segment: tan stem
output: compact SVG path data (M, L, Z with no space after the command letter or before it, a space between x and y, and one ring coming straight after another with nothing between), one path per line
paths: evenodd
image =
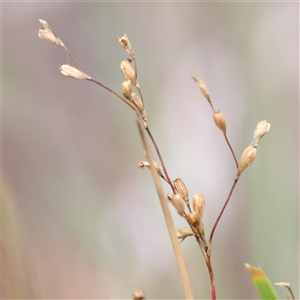
M163 212L167 226L167 227L173 248L180 275L185 295L186 299L194 299L190 284L189 278L185 264L185 263L176 232L170 211L165 198L165 194L159 177L156 171L155 167L153 163L152 155L151 153L143 131L143 127L138 118L137 117L137 122L139 131L143 144L144 148L146 152L148 161L149 161L151 172L153 179L158 195Z

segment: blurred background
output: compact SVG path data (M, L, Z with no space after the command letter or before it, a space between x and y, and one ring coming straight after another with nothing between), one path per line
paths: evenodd
M133 112L118 99L93 83L65 78L59 71L59 65L72 64L65 51L38 38L39 19L46 20L58 36L70 50L82 71L118 92L124 79L119 68L120 62L128 56L119 45L117 37L127 33L135 51L138 65L138 77L145 100L149 125L162 153L171 178L181 177L187 186L191 197L196 193L202 193L207 201L203 219L208 236L227 196L235 175L235 165L222 134L213 122L211 109L190 76L198 76L207 84L215 107L222 110L227 120L227 133L238 158L251 141L258 121L268 120L271 125L270 131L261 141L255 163L243 173L214 236L212 263L214 267L218 299L254 299L258 297L244 263L262 267L272 282L286 281L291 283L295 296L299 297L299 33L299 3L159 2L18 2L2 3L2 238L2 297L9 299L130 299L133 291L143 287L148 299L182 299L184 295L164 219L149 170L138 170L138 162L145 159ZM183 242L182 247L195 299L210 299L209 277L200 250L191 237ZM186 227L184 220L170 207L177 228ZM277 294L286 299L287 291L276 286ZM165 192L172 192L166 185Z

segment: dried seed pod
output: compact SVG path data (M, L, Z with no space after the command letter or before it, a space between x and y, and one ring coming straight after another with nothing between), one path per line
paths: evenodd
M224 115L221 111L217 111L219 112L216 112L213 116L215 123L220 130L222 130L223 133L226 134L226 119Z
M185 228L181 228L176 230L178 239L182 241L179 242L183 242L185 238L187 238L189 236L194 236L195 234L192 230Z
M200 215L198 211L194 211L196 212L189 213L186 217L186 219L190 225L198 230L200 223L201 220Z
M267 121L263 120L265 121L258 122L258 123L254 132L254 136L253 140L252 145L257 147L259 143L261 138L268 132L270 128L270 124Z
M41 19L39 19L40 22L43 26L43 28L40 28L38 32L38 36L42 39L52 44L60 46L64 46L63 42L59 39L50 27L47 22Z
M144 300L145 298L145 294L143 290L144 289L139 289L139 290L134 292L133 295L133 300Z
M132 87L132 82L129 80L125 81L124 81L121 86L122 93L125 98L129 100L131 99Z
M184 203L182 198L180 194L173 194L171 197L171 202L176 209L179 214L179 215L183 216L184 214Z
M200 216L200 218L202 218L204 210L205 204L205 202L202 194L195 194L193 198L193 206L194 210L199 212Z
M240 174L248 167L252 164L257 154L257 148L252 146L250 146L246 148L243 153L240 160L240 166L239 164L238 174Z
M211 102L210 97L210 95L207 87L205 83L199 78L192 76L192 79L197 82L201 92L204 97L210 102Z
M130 99L130 100L136 107L139 111L139 112L143 112L144 108L144 104L140 98L138 97L136 93L132 93Z
M118 37L119 41L120 44L125 51L132 57L134 57L134 51L129 40L127 35L126 34L125 32L124 35L120 37Z
M92 78L76 68L66 64L60 67L60 72L64 75L70 78L82 80L88 80Z
M131 60L130 59L126 59L121 62L120 67L122 73L125 78L129 80L135 85L137 83L136 79L136 74L131 64Z
M187 205L189 205L189 198L188 191L184 183L181 178L178 178L174 180L173 183L177 191L181 196Z
M153 162L154 166L158 174L161 178L165 179L165 177L160 166L154 161ZM146 168L150 169L150 163L147 161L142 161L140 162L138 167L142 169L144 169L144 167L148 167Z

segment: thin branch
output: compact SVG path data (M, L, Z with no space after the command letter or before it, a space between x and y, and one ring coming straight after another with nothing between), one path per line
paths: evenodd
M239 166L238 165L238 164L235 154L231 145L227 137L227 135L228 134L224 133L224 136L227 144L230 149L231 152L235 161L236 167L237 170Z
M193 296L185 263L176 232L172 218L165 198L165 194L159 177L155 169L153 162L152 155L150 151L149 147L144 134L142 126L138 118L137 123L139 131L148 160L150 164L150 167L153 179L159 198L167 226L169 234L173 248L179 271L184 290L185 295L186 299L193 299Z
M239 179L239 176L237 176L234 180L234 182L229 193L227 198L219 215L216 220L210 235L209 242L209 246L211 252L211 248L213 236L217 226L228 203L230 199L234 189Z
M111 93L118 97L120 99L132 109L137 112L136 108L134 106L131 102L124 98L120 95L108 87L104 85L98 81L92 78L90 79L86 79L93 82L99 85L110 92Z
M159 159L165 176L167 180L167 181L172 189L172 190L175 195L176 191L174 187L173 183L170 178L169 176L163 160L162 156L154 138L152 135L150 130L149 127L145 129L146 130L153 144Z
M67 53L73 62L75 66L79 71L80 69L71 53L68 49L64 44L60 45L65 49Z

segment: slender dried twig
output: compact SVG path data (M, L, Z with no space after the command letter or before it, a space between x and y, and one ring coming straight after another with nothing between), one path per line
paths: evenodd
M151 172L153 179L158 195L163 212L166 222L169 234L173 248L178 267L181 279L183 286L186 299L193 299L193 295L190 284L188 275L183 256L177 236L173 221L166 201L165 196L160 179L157 173L155 168L150 150L144 134L142 126L139 120L137 122L139 131L145 151L146 151L147 156L150 166Z

